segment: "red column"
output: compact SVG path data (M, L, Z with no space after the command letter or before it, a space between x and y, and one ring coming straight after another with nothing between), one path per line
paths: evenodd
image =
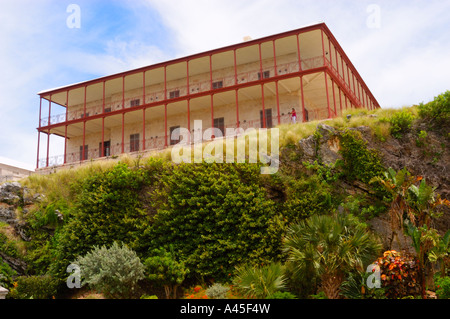
M64 160L63 164L66 164L67 160L67 134L68 126L66 123L65 128L65 132L64 149ZM69 89L66 93L66 101L65 106L66 104L66 110L65 121L67 124L68 118L68 112L69 104L68 106L69 93Z
M210 97L211 114L211 128L214 129L214 94L211 94Z
M302 103L303 122L305 122L307 121L306 116L306 111L304 97L303 80L303 76L300 76L300 85L301 89Z
M336 98L335 95L335 84L332 78L331 77L332 90L333 96L334 111L335 117L337 114Z
M333 69L332 55L331 50L331 42L329 38L328 41L329 48L330 64L330 68Z
M188 98L187 101L187 128L189 132L187 144L190 144L190 132L191 134L190 127L190 98ZM189 65L189 61L186 61L186 66L187 84L187 95L191 94L190 93L190 86Z
M102 108L102 115L103 113L102 120L102 138L101 142L100 151L101 152L100 157L104 157L105 156L104 147L104 126L105 114L104 116L105 110L105 90L106 85L104 80L103 83L103 89Z
M47 134L47 146L46 163L46 167L50 166L49 165L49 159L50 135L50 129L48 129ZM48 122L48 126L50 126L51 122L51 103L52 95L50 95L49 100L49 109Z
M166 149L168 145L167 140L167 103L165 103L164 106L165 110L164 111L164 115L165 131L165 147Z
M272 41L273 49L274 65L274 75L277 76L278 76L277 64L276 53L276 49L275 40Z
M145 126L146 120L146 109L144 106L143 111L143 136L142 147L143 145L142 150L145 151L146 149L146 124Z
M124 135L125 113L122 113L122 138L121 145L122 143L121 148L121 153L124 153L125 152L124 145L125 147Z
M321 30L322 47L322 49L324 64L322 65L326 66L326 62L325 51L324 41L323 30Z
M236 110L236 127L238 128L240 127L239 114L239 104L238 93L238 89L235 89ZM237 62L236 49L234 49L234 65L235 81L235 85L239 84L238 83L237 72Z
M239 104L238 93L238 89L235 89L236 108L236 122L237 126L235 127L239 128L240 127L239 114Z
M40 101L39 116L39 128L41 128L41 124L42 108L42 97L40 97Z
M276 89L276 96L277 108L278 124L279 126L281 123L280 107L279 98L279 86L278 81L279 80L275 81Z
M264 128L266 128L265 106L264 99L264 85L265 84L261 83L261 89L262 107L262 119L263 123L261 123L261 127ZM262 58L261 43L259 43L259 51L260 69L260 81L263 81L263 77Z
M122 126L121 131L122 129L121 151L122 155L124 152L124 148L125 144L124 137L124 130L125 114L126 113L122 112ZM123 76L122 79L122 110L124 110L125 106L125 76Z
M86 157L85 156L85 138L86 120L86 101L87 91L87 87L85 84L84 89L84 108L83 125L83 136L82 153L82 161L84 161Z
M167 67L165 64L164 69L164 100L167 100Z
M146 147L146 124L145 126L146 120L146 109L144 106L143 111L143 133L142 150L145 151ZM146 103L146 87L145 74L145 70L143 73L143 105L147 104Z
M330 99L329 101L328 81L327 76L326 70L325 72L324 70L325 82L326 92L327 102L328 114L328 118L331 118Z
M187 128L189 132L187 144L190 144L190 135L191 131L190 126L190 98L188 98L187 101L187 119L188 123L187 124Z
M39 163L40 147L40 133L41 133L38 129L38 136L37 151L36 169L40 168L39 167Z
M122 76L122 109L126 108L125 107L125 76Z
M213 97L214 99L214 94L211 94L210 97L211 115L211 128L214 129L214 104ZM212 67L212 55L209 55L210 73L210 89L212 92L213 88L213 84Z
M299 38L299 34L297 34L297 46L298 58L299 68L299 72L301 72L302 71L301 60L300 43Z
M237 64L236 49L234 49L234 64L235 80L235 85L239 84L238 83L237 70Z
M48 130L47 135L47 147L46 162L46 167L49 167L49 152L50 136L50 130Z
M39 167L39 163L40 149L40 131L38 128L38 139L37 150L37 154L36 169L40 168ZM41 122L42 104L42 97L40 97L39 117L39 129L41 126Z

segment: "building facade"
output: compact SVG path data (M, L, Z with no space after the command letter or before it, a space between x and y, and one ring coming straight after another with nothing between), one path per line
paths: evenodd
M378 103L325 23L315 25L255 40L247 41L234 45L64 87L40 92L37 169L44 169L111 157L126 153L139 154L150 151L164 149L179 142L179 138L172 132L181 127L193 132L194 120L202 120L203 129L218 128L225 136L227 128L269 128L291 121L291 111L295 109L298 122L302 122L332 118L351 108L364 108L370 110L380 107ZM50 156L50 139L57 135L64 140L59 156Z
M29 170L24 168L18 167L14 165L9 164L0 162L0 184L6 182L11 182L18 181L31 175L32 171Z

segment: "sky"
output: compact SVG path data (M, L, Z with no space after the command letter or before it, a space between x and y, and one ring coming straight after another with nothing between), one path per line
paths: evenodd
M450 0L216 0L0 0L0 161L32 169L36 167L39 106L38 92L136 68L241 42L246 35L255 39L321 22L326 23L380 104L384 108L396 108L430 101L437 95L450 89ZM61 155L63 151L60 141L52 141L51 155ZM46 138L41 140L41 149L45 147Z

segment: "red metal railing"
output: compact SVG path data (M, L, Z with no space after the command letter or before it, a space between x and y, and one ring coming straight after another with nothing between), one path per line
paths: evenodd
M69 152L65 155L52 156L48 158L48 166L47 163L47 158L41 158L38 164L38 168L61 166L65 164L74 164L110 158L115 158L125 153L136 154L147 152L162 150L166 148L166 140L167 142L167 147L170 147L170 136L153 136L145 139L145 151L142 147L143 142L142 140L137 144L124 143L123 148L121 143L114 143L104 149L88 147L84 154L84 161L82 150L75 152ZM308 110L308 121L320 120L328 117L328 110L325 108L322 109ZM262 123L260 119L252 119L250 120L243 120L239 123L239 127L245 130L249 128L253 128L257 129L262 127ZM237 123L226 123L223 135L233 136L238 126ZM280 124L287 124L291 123L291 114L280 115ZM278 124L278 115L272 116L272 125L275 126ZM194 144L194 130L191 131L190 143ZM210 138L203 135L208 128L202 130L202 137ZM302 118L297 118L297 123L302 122ZM234 129L231 133L226 129ZM108 156L101 156L102 152Z
M173 92L173 97L180 97L214 90L211 86L211 80L190 84L188 93L188 86L167 87L167 92L163 90L152 92L146 92L145 99L145 103L143 103L143 94L114 101L107 103L103 106L103 102L91 107L74 110L69 109L66 113L49 116L43 116L40 120L40 127L45 127L51 125L58 124L73 120L100 114L105 114L122 109L132 108L132 101L140 100L137 105L148 104L163 101L167 101L171 99L170 93ZM272 78L272 77L299 72L299 63L297 62L283 64L277 65L277 71L275 74L275 66L263 68L263 75L260 74L261 70L257 69L246 72L242 72L237 74L223 77L213 77L212 83L222 82L222 87L230 87L238 84L242 84L251 82L255 82L263 78ZM314 58L304 59L301 62L303 71L312 69L322 67L324 62L323 56L313 57ZM165 99L165 94L167 94L167 99Z

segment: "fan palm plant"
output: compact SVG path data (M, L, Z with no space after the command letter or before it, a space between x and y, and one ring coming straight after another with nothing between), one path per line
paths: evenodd
M314 215L308 219L291 226L283 242L284 248L288 255L288 262L293 264L296 275L301 277L305 273L312 273L320 278L323 291L329 299L339 299L339 290L347 272L355 269L360 270L380 251L381 245L367 231L366 226L358 221L356 217L347 215L329 216L322 216Z
M245 297L251 298L264 299L273 294L285 288L286 279L285 279L283 266L279 263L272 263L267 265L257 268L249 264L237 267L237 274L234 279L234 283L237 287L237 289L243 293Z

